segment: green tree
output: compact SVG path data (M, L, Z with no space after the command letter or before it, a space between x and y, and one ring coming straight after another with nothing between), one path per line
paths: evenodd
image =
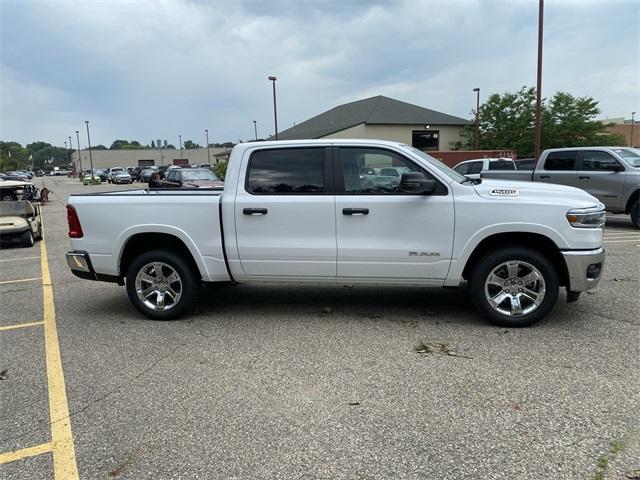
M523 87L517 92L507 92L503 94L492 94L480 108L480 149L492 150L499 149L514 149L520 157L533 157L535 153L535 89L531 87ZM550 99L542 99L542 130L541 143L542 149L551 148L597 145L613 145L623 143L622 135L605 133L606 125L594 119L600 112L597 101L590 97L575 97L565 92L558 92ZM467 140L467 148L474 148L476 131L474 122L464 128L462 134Z
M187 149L197 149L201 148L201 146L191 140L186 140L184 143L184 148Z

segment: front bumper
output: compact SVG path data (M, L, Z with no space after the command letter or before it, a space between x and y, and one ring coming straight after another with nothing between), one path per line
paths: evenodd
M117 283L120 285L124 285L123 279L118 276L108 275L97 273L94 270L88 253L83 251L72 251L66 253L66 258L67 264L75 276L83 279L101 281L113 283Z
M567 267L569 284L566 291L577 292L581 292L595 288L598 284L601 278L604 265L605 253L603 247L594 250L582 251L561 251Z

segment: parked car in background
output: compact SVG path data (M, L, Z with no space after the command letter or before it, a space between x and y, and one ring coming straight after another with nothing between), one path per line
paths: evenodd
M132 183L132 178L130 174L122 167L113 167L109 169L109 172L107 178L107 182L115 184Z
M173 165L161 165L163 166L159 166L156 170L159 174L161 179L164 179L165 177L166 171Z
M148 183L150 178L152 174L156 172L156 170L152 168L147 168L142 170L141 169L139 176L139 181L142 182Z
M175 168L167 171L165 179L167 183L176 185L182 187L213 188L224 189L224 184L209 168Z
M570 148L550 149L543 151L533 171L490 171L482 173L482 178L530 181L572 186L579 188L591 194L604 204L608 212L629 214L635 227L640 229L640 149L625 147L578 147Z
M464 161L453 167L455 171L470 178L480 178L481 171L488 170L515 170L516 168L514 161L509 158L484 158L482 159L475 159Z
M137 180L138 175L139 173L139 169L138 171L137 167L127 167L127 173L131 176L132 182Z
M0 242L6 242L16 239L20 241L24 247L30 247L34 245L34 240L42 239L42 231L39 205L33 204L29 201L4 201L0 202Z
M83 178L82 180L84 185L88 185L92 183L92 177L95 184L101 184L102 180L100 175L94 171L94 173L92 176L91 171L87 171L83 174Z
M21 181L29 181L29 180L28 176L23 174L11 172L0 172L0 179L6 180Z

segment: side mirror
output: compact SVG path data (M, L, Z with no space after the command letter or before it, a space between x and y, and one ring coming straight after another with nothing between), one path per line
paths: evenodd
M408 172L402 174L400 183L399 190L406 193L421 194L430 194L434 192L437 186L437 182L431 179L427 179L423 173L419 172Z

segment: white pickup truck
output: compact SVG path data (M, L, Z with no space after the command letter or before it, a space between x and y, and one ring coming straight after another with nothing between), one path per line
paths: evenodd
M67 253L67 263L77 277L124 284L132 304L151 319L174 319L194 304L201 282L319 282L339 284L397 284L456 287L468 282L471 299L479 311L490 321L501 326L522 327L542 319L555 305L560 286L567 288L567 301L575 301L581 292L595 287L600 279L604 260L603 240L604 208L597 199L577 188L526 182L468 179L424 153L408 145L378 140L304 140L246 143L236 146L231 153L223 191L202 189L136 190L70 196L67 208L72 251ZM370 173L394 167L402 176L372 181Z

